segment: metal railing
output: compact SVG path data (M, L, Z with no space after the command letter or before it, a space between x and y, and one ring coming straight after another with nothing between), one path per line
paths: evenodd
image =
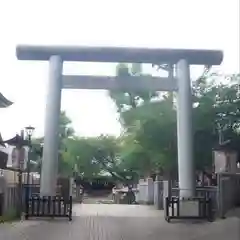
M216 215L218 213L219 209L219 188L216 186L208 186L204 187L196 187L195 197L200 198L211 199L212 209L214 215ZM175 197L179 197L180 188L172 188L172 191L171 196Z
M27 199L26 200L25 205L26 203L26 213L25 218L27 219L30 217L49 217L53 218L64 217L69 218L69 221L73 220L72 219L72 197L66 198L68 199L58 196L50 196L44 197L36 196L32 196Z
M168 223L172 219L205 219L209 221L213 221L212 201L211 198L200 197L190 198L192 199L187 199L188 204L190 202L188 201L194 202L197 209L197 214L190 213L186 214L182 214L181 208L184 201L179 199L181 198L172 196L171 198L167 197L166 196L165 203L165 219Z

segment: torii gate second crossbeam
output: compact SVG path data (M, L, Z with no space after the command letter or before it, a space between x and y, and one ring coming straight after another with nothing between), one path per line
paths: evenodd
M61 99L61 90L64 88L71 89L111 89L157 91L177 91L177 122L178 144L178 166L180 197L190 197L194 196L195 190L195 183L193 153L192 114L191 113L192 107L190 74L189 65L207 65L209 66L221 64L223 57L223 52L215 50L197 50L175 49L154 49L132 48L108 47L89 47L45 46L29 46L24 45L17 46L16 53L19 60L26 60L49 61L49 80L47 102L46 106L45 127L43 158L41 177L41 187L40 191L42 196L50 196L55 195L58 164L59 117L60 113ZM152 78L132 77L126 78L94 76L70 76L62 75L63 61L106 62L143 63L176 65L176 79L170 77L166 78Z

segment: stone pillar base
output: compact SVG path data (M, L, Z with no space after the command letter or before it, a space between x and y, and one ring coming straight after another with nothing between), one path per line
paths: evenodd
M181 199L179 208L180 216L183 216L181 217L187 216L198 217L199 215L199 201L189 200L182 200Z

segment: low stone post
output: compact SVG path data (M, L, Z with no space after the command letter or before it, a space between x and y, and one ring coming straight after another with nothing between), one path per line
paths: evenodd
M154 183L154 204L156 208L156 209L161 210L163 210L163 181L157 179Z
M152 178L149 178L145 181L147 181L147 204L153 204L154 202L154 182Z
M168 198L170 194L169 193L169 181L165 180L163 182L163 208L166 209L165 200L167 196Z

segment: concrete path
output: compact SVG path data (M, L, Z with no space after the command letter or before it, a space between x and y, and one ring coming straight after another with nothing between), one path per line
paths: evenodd
M240 222L238 218L234 217L212 223L191 223L175 222L168 224L164 220L162 211L157 211L148 206L128 205L82 204L74 206L74 217L72 223L65 220L57 220L45 221L33 220L10 224L4 224L0 225L0 240L44 240L42 239L56 240L142 240L211 240L216 239L221 240L225 239L240 240Z

